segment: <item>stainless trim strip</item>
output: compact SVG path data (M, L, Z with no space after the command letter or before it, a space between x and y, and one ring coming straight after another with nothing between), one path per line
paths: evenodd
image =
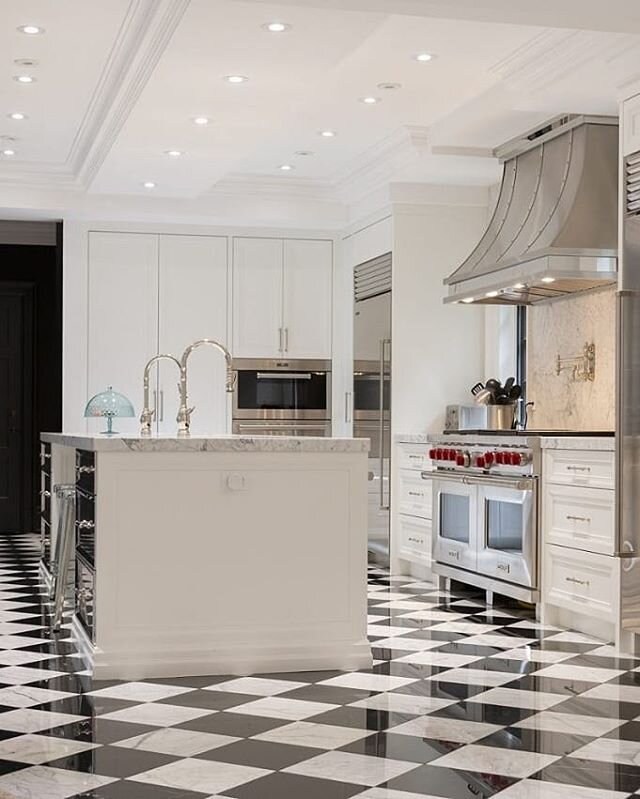
M312 376L312 373L289 372L257 372L256 377L259 379L278 379L282 380L291 379L295 379L310 380Z
M507 488L511 488L517 490L533 490L537 484L537 477L516 477L488 476L484 477L465 474L443 472L435 470L421 472L421 478L425 480L442 480L454 482L465 485L475 485L494 486Z

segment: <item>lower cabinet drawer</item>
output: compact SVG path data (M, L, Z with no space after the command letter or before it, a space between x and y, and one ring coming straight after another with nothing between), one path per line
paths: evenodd
M432 560L431 553L431 520L400 514L398 518L399 530L399 544L397 553L400 557L430 565Z
M545 485L543 497L543 514L545 538L548 543L609 555L614 553L615 520L615 492L611 490L554 485Z
M553 545L547 545L544 560L544 601L557 606L610 621L615 621L616 611L616 594L619 584L619 560L613 557L581 551Z
M615 459L613 451L575 450L555 450L549 449L544 451L543 460L543 471L545 482L613 489L615 485Z
M432 518L432 480L422 480L420 472L402 469L399 472L399 490L398 507L400 513L418 516L428 519Z
M428 470L432 468L431 460L428 455L429 445L427 444L398 443L396 450L398 462L398 467L401 469Z

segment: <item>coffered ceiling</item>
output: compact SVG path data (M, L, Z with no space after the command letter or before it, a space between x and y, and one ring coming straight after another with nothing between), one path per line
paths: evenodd
M565 112L615 113L618 86L640 74L640 13L627 2L610 1L608 15L600 14L602 3L576 2L534 4L496 0L419 0L282 0L280 4L259 0L5 0L0 33L0 137L0 190L67 192L67 207L80 198L122 197L193 202L234 194L308 196L318 200L348 201L389 180L485 185L495 182L499 171L490 148L555 114ZM284 32L268 32L263 25L275 21L287 24ZM17 30L27 24L40 26L45 32L28 35ZM228 83L230 74L247 77L243 83ZM22 74L36 79L27 85L14 79ZM423 63L414 58L421 52L434 56ZM208 125L195 124L196 117L207 117ZM27 118L11 119L17 111Z

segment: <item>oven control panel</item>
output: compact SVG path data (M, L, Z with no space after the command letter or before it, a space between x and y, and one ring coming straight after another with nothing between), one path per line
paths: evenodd
M514 467L519 470L531 464L533 459L533 454L530 449L521 447L473 447L467 448L447 446L445 447L432 447L429 451L429 456L433 461L436 468L451 469L475 469L486 471L494 469L498 470L502 467Z

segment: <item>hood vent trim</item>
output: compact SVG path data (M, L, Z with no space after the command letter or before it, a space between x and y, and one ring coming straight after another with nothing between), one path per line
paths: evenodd
M354 269L354 298L356 303L392 291L392 253L390 252L357 265Z
M617 280L618 119L614 118L564 115L500 148L495 153L504 163L502 183L493 216L478 245L460 267L444 282L448 289L446 301L491 304L529 304L613 283ZM638 158L633 185L640 192L640 162Z

